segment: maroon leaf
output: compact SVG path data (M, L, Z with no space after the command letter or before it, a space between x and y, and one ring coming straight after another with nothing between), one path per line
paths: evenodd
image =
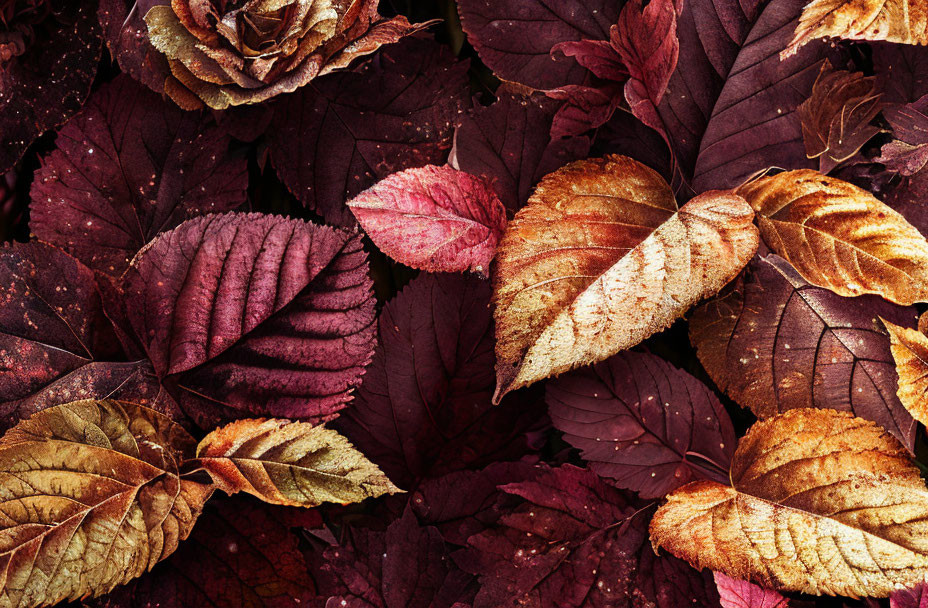
M640 551L637 575L636 579L639 593L657 608L676 608L684 606L695 608L720 608L719 594L711 573L707 570L699 572L685 562L666 553L657 556L649 545L645 544Z
M720 572L714 572L714 577L721 599L722 608L788 608L789 604L784 597L774 590L766 589L747 581L733 579Z
M393 174L349 201L348 205L362 227L381 251L398 262L432 272L461 272L470 270L486 277L499 240L506 226L505 208L487 183L483 179L449 167L430 165Z
M890 597L890 608L928 608L928 583L923 583L913 588L896 591Z
M223 419L258 415L326 420L343 407L369 360L374 346L374 306L361 239L327 227L271 216L232 213L195 218L154 240L132 264L123 279L128 321L141 341L159 377L167 383L186 412L205 427Z
M928 49L920 46L886 43L872 43L874 70L880 90L884 92L884 102L904 104L916 101L928 93Z
M338 579L336 589L327 590L331 596L327 605L351 608L449 608L463 602L469 603L474 594L473 577L459 569L448 556L448 549L436 527L420 526L413 512L407 508L402 517L391 523L384 532L357 528L350 531L349 538L339 546L325 550L325 557L328 563L323 569Z
M895 305L876 296L846 298L808 283L784 260L774 254L752 261L745 276L729 291L699 307L690 318L690 336L701 362L717 385L741 405L748 407L761 419L792 408L815 407L851 411L856 415L876 422L898 437L910 450L914 446L915 423L896 396L897 378L888 336L881 325L880 317L905 328L915 326L918 316L915 308Z
M296 93L282 98L274 104L275 114L267 134L271 159L281 179L306 207L319 213L331 224L352 225L354 220L344 203L379 179L402 169L444 162L451 143L453 124L467 98L467 62L456 62L447 48L425 39L406 39L379 52L372 61L353 72L342 72L316 79Z
M32 186L31 229L39 238L65 248L92 269L118 277L141 247L161 232L175 227L190 216L233 209L245 202L248 177L245 159L234 160L225 156L230 137L209 123L206 115L185 112L123 75L93 94L83 110L58 133L57 150L46 156Z
M596 78L618 82L624 82L628 76L628 69L616 49L610 42L617 32L615 24L610 29L610 40L582 40L559 43L554 49L555 54L559 52L576 59L578 63L589 70Z
M490 404L495 382L493 325L489 309L490 285L472 276L422 274L385 306L379 318L380 343L351 407L343 412L334 425L396 484L409 489L420 478L467 468L480 468L493 461L520 458L527 450L527 432L537 427L544 416L542 404L534 401L534 392L519 393L495 408Z
M498 195L511 215L524 205L534 187L542 177L571 161L586 157L590 145L587 137L573 137L553 140L549 134L552 119L557 107L557 103L537 94L526 97L502 91L497 102L487 107L476 104L472 112L463 117L454 134L454 144L448 161L453 167L489 179Z
M570 372L547 383L546 398L553 425L564 433L564 439L582 451L582 457L598 475L615 479L617 486L639 492L642 498L660 497L693 480L704 478L725 482L735 442L734 430L723 406L709 389L692 376L649 353L623 352L595 365Z
M552 122L551 137L575 136L606 123L623 102L623 87L621 83L605 82L597 86L567 85L547 92L549 97L565 102L559 109Z
M266 505L252 499L234 498L210 502L197 522L191 536L182 543L174 554L147 574L90 604L97 608L186 608L196 606L210 606L214 608L291 608L295 606L308 606L317 598L316 587L298 546L298 537L290 528L290 508Z
M516 82L538 89L548 89L582 82L586 70L572 59L551 51L559 43L582 40L607 40L610 26L616 23L622 3L611 0L561 0L554 2L543 0L458 0L457 4L464 30L483 62L503 80Z
M615 113L612 119L598 130L590 156L603 156L607 154L617 154L628 156L645 164L659 173L669 182L671 178L671 162L670 153L666 143L658 132L648 127L628 112Z
M9 15L4 14L4 30L10 29L0 41L0 157L0 172L5 172L16 163L33 140L46 130L60 125L80 108L87 96L97 68L102 44L92 3L63 0L48 0L37 3L10 3L13 15L8 24Z
M97 11L105 42L112 59L116 61L122 71L159 93L164 91L165 74L171 73L166 58L151 46L148 36L148 30L144 17L152 6L165 4L167 0L100 0Z
M886 165L889 170L904 176L911 176L923 169L928 160L928 94L910 104L897 104L883 109L883 116L891 126L894 140L882 146L881 156L875 160Z
M624 495L587 470L566 465L542 474L536 480L502 486L503 491L526 499L522 505L501 517L496 527L471 537L468 548L456 554L455 559L466 570L479 575L481 588L474 603L474 608L494 608L517 606L540 608L549 606L602 608L629 606L638 552L646 535L643 523L635 519L635 509L629 505Z
M887 195L884 202L904 216L906 220L914 226L924 235L928 235L928 171L921 171L910 177L904 177Z

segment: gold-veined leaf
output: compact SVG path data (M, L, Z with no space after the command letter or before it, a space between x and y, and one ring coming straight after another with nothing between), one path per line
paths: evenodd
M928 424L928 337L923 333L928 314L921 316L918 330L899 326L885 320L883 322L889 333L891 341L891 350L898 375L898 387L897 394L901 402L914 418L923 424Z
M313 507L325 502L349 503L400 491L378 468L352 446L350 442L336 431L307 423L278 419L248 419L234 422L214 431L201 441L197 449L197 459L188 463L187 469L201 467L211 475L219 488L230 494L242 491L252 494L269 503L294 506Z
M638 162L620 155L574 162L543 178L526 206L516 214L499 245L494 280L497 370L496 402L509 391L586 364L601 361L667 327L693 304L717 292L749 261L759 241L751 209L740 196L725 192L705 192L678 210L670 187L657 173Z
M871 292L896 303L905 305L928 300L928 243L923 235L901 215L864 190L847 182L806 169L786 172L752 181L736 191L750 203L757 214L761 235L769 248L785 259L808 281L843 296L857 296Z
M662 547L698 568L707 568L779 590L818 594L885 597L898 587L912 585L928 577L928 490L904 446L878 425L845 412L823 409L795 409L755 424L738 444L731 466L731 486L705 481L694 482L674 491L657 511L649 528L654 548Z

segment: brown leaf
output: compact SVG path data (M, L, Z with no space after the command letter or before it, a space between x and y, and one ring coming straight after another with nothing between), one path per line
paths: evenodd
M194 441L180 426L153 410L125 402L85 400L45 409L8 431L0 441L0 499L4 504L0 522L0 606L31 607L102 594L144 573L175 550L179 541L187 537L213 487L179 478L177 462L193 453Z
M732 487L709 481L694 482L672 493L656 513L650 527L652 542L699 568L706 567L771 588L817 594L886 597L897 587L920 582L928 573L928 491L910 457L898 441L874 423L835 410L795 409L755 424L739 444L731 464Z
M822 175L815 171L805 169L786 172L756 180L736 190L750 203L757 214L761 235L771 250L784 258L809 282L844 296L855 296L872 293L899 304L907 305L928 300L928 242L904 217L865 191L847 182Z
M796 53L803 45L817 38L838 38L852 40L884 41L907 44L928 44L928 6L921 0L815 0L804 7L794 37L787 48L781 54L781 58L786 58Z
M928 337L923 332L922 326L928 315L924 315L920 322L920 330L901 327L883 319L884 324L890 335L891 343L891 351L894 358L899 379L898 394L899 399L914 418L923 424L928 424Z
M749 261L758 244L757 232L751 223L754 214L737 194L707 191L678 210L670 187L656 172L626 157L612 155L573 163L543 178L526 206L516 214L499 246L493 283L497 334L497 401L509 391L586 364L601 361L667 327L697 301L715 293Z
M880 132L880 128L870 124L882 108L881 95L876 89L875 76L865 77L862 73L833 69L830 62L826 59L813 86L811 96L797 108L801 123L806 153L809 158L819 158L819 169L825 174L842 162L854 156L869 139Z
M197 447L197 459L188 465L187 470L197 467L204 469L212 476L217 487L229 494L244 491L270 503L293 506L313 507L325 502L350 503L399 491L381 471L336 431L307 423L278 419L248 419L234 422L210 433Z

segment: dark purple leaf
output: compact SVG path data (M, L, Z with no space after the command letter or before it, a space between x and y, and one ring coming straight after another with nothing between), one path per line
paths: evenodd
M890 608L928 608L928 583L923 583L913 588L901 590L894 592L890 597Z
M143 344L158 376L169 386L183 409L203 427L227 418L258 416L327 419L344 406L372 354L374 343L374 306L361 239L331 228L273 216L231 213L194 218L156 239L136 259L122 280L129 322Z
M334 424L353 444L375 463L400 487L411 488L418 479L467 468L480 468L494 461L520 458L528 450L527 433L539 426L545 414L533 391L515 394L499 406L490 405L495 382L493 324L489 308L490 284L471 276L422 274L386 305L379 318L379 345L352 404Z
M924 235L928 235L928 171L921 171L910 177L904 177L890 191L887 195L884 202L905 217L905 219L915 227Z
M897 378L888 335L884 332L880 317L903 327L914 327L919 317L915 308L895 305L876 296L843 297L808 283L781 257L769 255L752 261L745 276L729 291L699 307L690 318L690 336L701 362L717 385L738 403L764 418L792 408L815 407L843 410L878 423L912 449L916 427L914 421L897 397Z
M654 355L629 351L618 354L600 363L565 374L546 383L546 400L553 425L564 433L564 439L582 451L582 457L598 475L614 479L617 486L638 492L642 498L658 498L693 480L705 478L725 482L735 444L735 434L727 413L710 389L693 377Z
M710 570L698 571L685 562L665 552L657 556L649 545L645 543L640 552L637 576L637 592L658 608L676 608L687 606L694 608L720 608L719 594Z
M911 103L905 104L895 104L883 109L883 116L890 125L894 140L882 146L881 156L875 160L886 165L888 170L903 176L911 176L923 169L928 161L928 94Z
M489 179L509 212L513 213L524 205L534 187L543 176L554 171L569 162L585 157L589 150L589 140L585 137L573 137L553 140L548 133L558 104L536 93L527 97L502 91L497 102L485 107L475 103L473 110L462 118L454 133L454 144L448 162L456 168Z
M610 27L616 23L623 2L612 0L457 0L461 22L470 42L476 49L482 61L502 79L516 82L538 89L549 89L570 84L579 84L585 77L586 70L573 59L551 50L562 42L585 40L608 40Z
M560 137L580 135L607 122L623 101L623 87L621 83L605 82L596 87L583 85L567 85L547 92L549 97L564 102L553 119L551 129L551 137Z
M503 491L526 499L522 505L501 517L497 526L471 537L468 542L470 547L455 554L455 560L466 570L479 575L481 588L474 603L474 608L498 608L516 606L543 608L547 606L597 608L630 607L639 550L646 536L644 523L623 494L587 470L566 465L542 474L536 480L502 486Z
M312 511L292 517L290 508L266 505L252 499L234 498L209 503L198 520L190 537L182 542L175 553L148 573L90 604L96 608L186 608L202 606L217 608L290 608L310 605L317 598L316 587L298 546L298 536L291 528L291 523L309 524L313 515L321 526L321 518Z
M58 133L57 149L43 159L43 167L37 172L32 188L31 229L39 238L68 250L92 269L118 277L141 247L161 232L169 230L194 215L231 210L245 202L248 179L246 161L227 158L228 136L210 123L208 115L185 112L123 75L93 94L82 111Z
M670 168L671 162L669 150L666 143L658 133L645 125L628 112L622 111L615 113L610 121L598 129L591 156L602 156L608 154L619 154L630 157L643 163L660 173L669 182L671 178Z
M472 576L459 569L450 558L447 547L436 527L420 525L411 509L407 508L402 517L396 520L383 532L360 528L350 529L349 536L341 545L326 550L325 555L328 564L322 569L338 579L334 589L323 589L331 596L326 606L352 608L449 608L460 603L469 603L474 596L474 581Z
M9 27L10 34L2 39L0 60L0 172L5 172L16 163L33 140L47 130L61 124L81 107L88 94L97 69L102 44L93 3L64 0L48 0L39 3L12 2L12 23L4 23L4 31Z
M886 102L904 104L916 101L928 93L928 49L920 46L888 43L872 43L874 71Z
M408 168L443 163L450 147L453 128L467 98L467 62L456 62L448 49L426 39L408 39L384 49L357 71L336 73L314 80L294 94L285 96L274 104L275 115L268 131L270 157L281 179L306 207L319 213L331 224L352 225L354 220L345 202L387 175Z

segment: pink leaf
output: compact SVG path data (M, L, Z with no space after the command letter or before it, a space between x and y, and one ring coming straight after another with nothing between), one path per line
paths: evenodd
M713 572L721 600L722 608L788 608L789 604L787 599L775 591L763 588L750 582L731 578L720 572Z
M928 608L928 583L922 583L912 588L896 591L890 597L890 608Z

